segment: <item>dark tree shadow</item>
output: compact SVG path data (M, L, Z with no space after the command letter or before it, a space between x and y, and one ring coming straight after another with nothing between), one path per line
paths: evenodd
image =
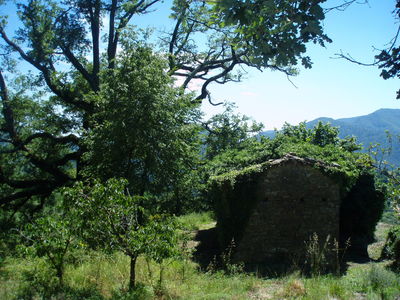
M212 262L217 260L221 253L221 251L219 247L217 229L214 227L212 228L198 231L194 239L195 241L199 242L194 251L193 256L194 261L200 265L201 270L206 270Z

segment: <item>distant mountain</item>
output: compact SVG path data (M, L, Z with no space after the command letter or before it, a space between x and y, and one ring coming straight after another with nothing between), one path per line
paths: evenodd
M399 139L395 137L400 134L400 109L380 109L368 115L349 118L334 119L322 117L306 123L308 127L312 127L320 121L339 127L340 131L339 137L343 138L347 136L355 136L358 142L363 144L364 148L367 148L370 144L380 143L383 147L388 146L387 138L385 131L389 131L392 136L393 136L392 153L388 159L392 164L400 165L400 144ZM270 137L274 136L274 131L267 131L262 134Z

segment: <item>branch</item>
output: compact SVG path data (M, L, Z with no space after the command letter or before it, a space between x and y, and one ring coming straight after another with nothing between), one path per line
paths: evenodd
M73 94L68 91L58 88L54 82L48 68L42 65L29 56L15 43L9 39L5 32L3 28L0 27L0 34L3 39L14 51L18 52L22 59L23 59L30 64L40 71L43 75L46 82L51 91L67 103L77 106L77 107L88 111L92 110L92 105L83 101L76 100ZM62 86L60 82L57 83Z
M237 60L235 59L233 59L232 63L227 67L220 73L216 75L211 77L204 82L202 86L201 94L195 98L197 99L195 100L201 100L206 98L207 96L211 105L219 105L223 103L219 103L215 104L211 102L210 94L208 90L207 91L207 86L212 82L224 77L225 76L231 71L232 71L236 64L237 64Z
M350 54L344 55L342 51L340 52L342 53L338 53L334 55L337 56L332 58L335 59L344 59L353 63L363 66L375 66L379 63L376 61L372 63L363 63L353 58L352 58Z
M330 12L334 10L343 11L347 9L348 7L354 3L361 4L368 4L368 0L361 0L363 1L357 0L344 0L344 3L341 4L333 7L323 9L325 14Z
M119 23L117 28L115 28L115 18L118 9L117 4L118 0L113 0L111 5L110 12L110 19L108 41L107 53L108 59L108 68L112 70L115 66L114 60L116 56L117 48L119 40L120 34L125 27L126 27L133 16L137 13L144 13L147 8L160 1L161 0L155 0L151 2L140 8L145 2L144 0L140 0L131 10L125 12L125 14L119 18Z
M110 10L109 25L108 42L107 53L108 59L109 69L113 69L115 67L115 63L114 61L116 53L116 47L114 43L115 35L115 18L117 7L118 0L112 0L112 2Z
M178 35L179 28L183 20L183 19L185 12L185 8L183 11L177 20L177 21L172 34L170 43L169 44L169 58L170 70L171 70L175 67L174 65L173 58L174 52L174 48Z
M28 198L25 200L27 200L33 196L47 196L51 194L51 193L55 188L60 186L59 184L55 184L52 186L45 186L43 185L35 187L35 188L17 192L0 198L0 206L3 206L9 204L14 201L23 198Z
M60 46L62 50L62 52L68 59L76 69L80 72L82 76L86 79L93 90L97 90L96 89L95 81L93 77L84 67L79 61L68 47L64 46Z
M12 109L9 105L9 100L8 96L7 89L1 70L0 72L0 94L3 106L3 114L6 121L6 128L12 140L12 143L16 150L22 150L26 152L26 156L30 161L34 165L40 169L54 176L57 180L65 182L72 179L67 175L54 166L50 163L38 157L31 152L22 141L17 134L15 127L14 117ZM68 136L59 138L54 137L50 134L46 133L37 133L28 138L28 142L36 138L43 137L51 138L62 142L66 142L77 141L73 135Z
M99 0L96 0L93 6L93 10L89 8L90 21L91 33L92 37L93 55L93 66L92 75L94 88L93 89L96 93L100 88L99 76L100 70L100 8L101 4Z
M11 179L8 177L4 176L4 174L0 166L0 182L4 183L8 185L13 188L28 188L36 185L37 186L41 186L51 184L55 182L48 180L35 179L29 180L15 180Z
M236 58L232 57L231 57L219 60L213 60L202 62L188 74L186 79L182 86L184 88L186 88L190 81L195 78L197 74L201 72L205 72L206 75L208 71L213 70L220 68L225 68L223 64L235 61L236 61ZM227 72L223 71L224 75L220 76L218 75L211 77L213 81L222 77L226 75L230 70ZM184 66L179 66L179 69L190 69L190 67Z
M23 144L25 145L29 143L33 140L39 138L46 138L51 140L55 142L56 143L60 143L64 144L69 143L73 143L77 145L79 145L80 140L79 139L76 135L72 134L66 135L68 136L57 137L52 135L52 134L45 132L40 132L42 133L37 133L33 134L27 138L25 140Z
M9 104L9 99L7 87L2 73L0 69L0 95L2 102L2 107L3 105L2 111L5 121L5 129L8 133L10 135L11 141L14 144L19 144L19 142L15 128L14 116L13 111Z
M62 158L57 160L53 162L55 165L60 166L64 165L68 162L72 160L76 160L80 159L82 155L82 151L78 151L76 152L72 152L67 154L63 157Z

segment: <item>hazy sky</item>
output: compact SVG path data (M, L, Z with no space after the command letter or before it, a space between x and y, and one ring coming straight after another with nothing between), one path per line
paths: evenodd
M225 100L235 102L238 107L237 111L263 123L267 129L279 128L286 121L293 124L306 120L310 120L320 117L342 118L368 114L380 108L400 108L400 100L396 100L396 90L400 88L399 81L395 79L384 80L379 76L380 72L376 67L363 67L341 59L334 59L335 54L341 52L348 53L358 60L368 63L373 61L373 56L380 52L374 48L382 49L388 44L395 34L398 26L392 12L395 6L395 0L370 0L368 5L354 4L344 11L333 11L328 14L324 22L325 31L334 42L323 48L310 44L307 51L314 63L311 70L300 69L300 75L291 78L296 87L288 81L285 75L278 72L249 70L247 77L242 83L234 83L223 85L214 84L209 88L216 102ZM170 1L166 1L158 6L158 10L135 20L140 25L153 25L160 29L170 28L171 22L167 17L169 13ZM216 110L205 103L204 111L209 115ZM342 2L337 0L329 0L325 4L326 8ZM14 13L9 11L10 16Z

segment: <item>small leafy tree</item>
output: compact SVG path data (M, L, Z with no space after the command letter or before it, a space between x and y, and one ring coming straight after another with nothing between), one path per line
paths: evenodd
M79 244L75 234L77 224L76 220L72 219L70 215L54 212L52 213L38 218L32 223L28 223L21 233L29 246L26 249L33 254L39 257L45 257L51 266L56 271L56 275L59 281L61 287L63 284L63 278L66 259L68 252L73 248L79 247Z
M130 268L129 289L131 290L135 287L136 279L135 272L136 262L139 255L144 254L159 261L179 254L177 226L173 218L165 214L152 214L150 209L144 206L148 201L145 196L131 196L126 188L127 184L126 180L109 179L104 185L97 181L89 186L79 182L72 188L66 190L64 195L71 204L70 209L79 221L80 225L80 236L93 248L98 248L110 251L121 251L130 258Z

